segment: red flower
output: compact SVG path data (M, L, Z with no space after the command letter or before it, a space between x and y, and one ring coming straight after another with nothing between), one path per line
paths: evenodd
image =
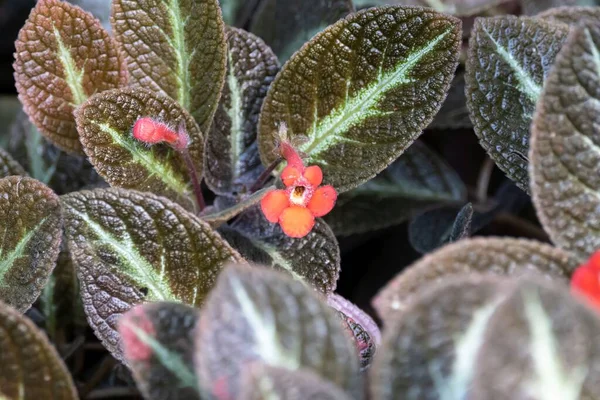
M600 250L599 252L594 253L587 263L582 265L576 269L571 279L571 288L573 292L578 294L586 299L587 301L600 310Z
M167 143L177 150L185 149L189 143L189 138L183 126L180 126L178 133L165 124L148 117L143 117L136 121L133 128L133 134L134 138L147 144L155 144L165 142Z
M288 164L281 173L281 178L287 189L271 191L261 199L261 208L267 220L273 223L279 223L285 234L291 237L298 238L306 236L313 228L315 221L315 217L320 217L325 215L333 209L337 198L337 191L330 185L319 187L323 178L322 169L316 165L305 168L300 158L290 145L282 142L281 147L282 155L288 160Z

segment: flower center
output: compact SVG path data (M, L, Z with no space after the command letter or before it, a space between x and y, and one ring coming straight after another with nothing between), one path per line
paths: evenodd
M290 201L292 204L299 205L304 205L305 201L306 193L306 187L302 186L295 186L290 195Z

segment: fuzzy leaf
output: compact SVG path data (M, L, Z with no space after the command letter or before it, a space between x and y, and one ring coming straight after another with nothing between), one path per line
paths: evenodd
M468 110L466 104L464 72L458 72L453 81L447 97L428 129L448 129L471 128L473 125L470 119Z
M78 396L70 374L62 360L43 332L36 327L31 321L9 306L0 302L0 353L2 357L2 363L0 363L0 398L8 400L77 400Z
M33 179L19 176L12 176L0 180L0 228L3 232L0 248L0 300L22 312L26 311L39 296L55 266L60 248L62 218L59 200L52 190L40 182Z
M418 213L442 204L462 203L466 198L466 188L460 178L443 159L420 142L415 142L403 155L375 178L353 190L339 196L335 208L324 218L335 233L344 236L384 228L402 223Z
M209 223L212 227L216 228L237 216L246 210L258 204L267 193L275 189L274 185L260 190L248 196L243 196L238 200L227 197L216 197L214 205L220 205L209 212L202 215L201 217L205 222Z
M200 321L197 340L196 367L201 386L218 399L239 398L243 391L242 374L252 362L262 362L271 367L285 368L294 371L305 368L315 373L322 378L336 384L358 399L363 398L358 361L351 338L346 334L340 320L329 307L304 285L278 272L258 267L230 266L221 273L216 286L209 296Z
M476 15L495 7L501 4L506 3L511 0L354 0L354 3L357 8L361 8L386 5L391 4L417 6L429 7L439 12L451 14L456 16L465 17Z
M539 97L547 74L568 33L568 26L525 17L504 16L500 17L477 19L469 42L469 55L466 67L466 85L467 103L474 128L482 146L502 171L524 191L529 191L528 163L529 131L536 102Z
M315 219L315 226L309 234L302 238L292 238L284 234L279 225L268 222L258 207L254 207L240 215L236 221L229 227L223 227L221 233L225 239L247 259L256 263L266 265L285 272L300 282L310 285L320 292L327 294L331 293L335 290L340 270L340 251L336 238L327 224L320 218Z
M14 175L19 175L24 176L27 174L23 168L18 162L14 160L10 154L4 150L5 149L0 148L0 178L3 178Z
M276 134L282 123L286 123L289 137L305 136L309 139L299 146L299 150L306 153L308 164L317 164L323 169L325 183L333 185L339 192L347 191L370 179L402 154L432 120L446 95L457 64L461 35L460 20L422 8L404 7L383 7L358 12L328 28L309 42L284 66L271 87L264 104L259 124L259 149L265 166L275 159Z
M500 238L476 238L463 240L446 246L424 257L406 269L386 285L379 293L373 302L378 313L384 320L388 320L402 310L419 289L430 283L446 280L450 276L462 273L493 273L498 275L519 276L531 274L539 274L546 278L567 282L578 263L571 255L561 250L542 243L520 239Z
M585 7L566 6L562 7L558 7L550 9L537 15L537 18L553 22L559 22L571 25L580 25L583 23L598 23L600 20L600 7Z
M476 354L484 344L485 331L494 312L508 294L507 283L500 277L473 275L469 276L455 277L440 285L426 288L416 296L409 306L401 313L385 331L381 350L376 357L371 373L371 387L374 400L396 399L399 393L411 394L406 398L423 399L466 399L468 394L473 377L479 367L475 360ZM495 332L499 336L504 329Z
M600 86L600 30L591 24L589 28L580 28L571 33L551 72L538 105L532 131L532 143L530 157L532 161L531 169L533 198L541 223L557 245L572 252L580 259L585 259L600 247L600 177L597 172L600 159L600 135L597 128L600 118L599 112Z
M229 28L227 32L228 64L225 84L220 103L215 116L215 120L207 137L205 166L205 177L207 185L215 192L222 195L242 192L250 187L263 170L256 142L259 113L268 89L279 69L277 58L269 47L259 38L241 29Z
M127 83L127 74L125 62L115 42L92 15L75 6L61 0L39 0L20 32L17 40L14 66L17 91L26 112L41 132L56 145L69 152L83 153L72 112L94 93L123 86Z
M112 24L115 35L127 55L127 63L133 87L145 88L157 94L164 94L174 99L194 117L203 133L208 132L220 97L225 77L226 61L226 48L224 26L218 0L113 0L112 13Z
M337 386L321 378L310 370L302 369L291 371L285 368L272 367L262 363L256 363L251 366L249 370L245 373L244 390L241 395L241 400L270 400L274 399L291 400L301 400L305 399L324 400L350 400L352 399Z
M169 146L160 144L149 147L133 138L132 129L136 121L142 117L148 117L165 122L176 130L180 123L184 123L190 139L189 151L199 174L201 174L203 151L203 136L193 118L173 100L165 96L161 96L144 89L129 88L110 91L94 96L76 111L77 122L85 152L101 176L112 186L151 192L164 195L178 201L187 207L191 206L191 188L190 181L183 157Z
M96 334L116 358L122 359L119 336L116 331L116 323L119 316L137 304L148 301L175 301L198 306L202 304L208 292L213 286L217 275L226 262L242 260L240 256L217 234L206 223L165 198L151 194L112 188L78 192L63 196L66 231L73 260L80 280L84 306L89 322Z
M125 358L132 370L137 383L145 398L153 400L172 399L182 399L191 400L200 399L193 361L195 328L200 316L197 309L179 303L157 302L137 306L126 313L119 321L119 331L123 339L123 345Z
M293 54L318 33L347 15L353 11L352 0L329 0L295 1L264 0L260 4L252 20L251 31L263 39L274 51L282 62L287 61Z

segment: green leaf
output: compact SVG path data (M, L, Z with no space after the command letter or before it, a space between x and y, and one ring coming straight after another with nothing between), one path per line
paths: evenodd
M568 26L525 17L504 16L491 18L481 18L476 20L469 44L469 55L466 67L466 85L467 103L474 128L482 146L502 171L522 189L528 192L529 188L528 165L529 131L536 102L540 95L547 74L568 33Z
M428 128L442 130L449 129L472 128L473 125L470 119L468 109L466 105L465 84L464 72L458 72L453 81L447 97L444 102L441 108Z
M0 245L0 300L22 312L26 311L39 296L55 266L60 248L62 218L59 200L52 190L40 182L30 178L19 176L12 176L0 180L0 227L2 238Z
M215 116L215 120L207 137L205 165L205 182L215 192L222 195L243 192L251 186L263 170L256 142L259 113L268 89L279 69L277 58L269 47L259 38L240 29L231 28L227 29L227 52L228 64L225 84L220 103Z
M475 360L478 351L485 345L484 336L493 314L504 298L509 295L508 284L503 278L472 274L453 278L433 287L429 287L420 292L401 314L397 316L385 330L381 350L376 357L371 373L371 391L373 400L397 399L399 393L411 393L406 398L452 400L471 398L468 394L475 374L479 366ZM504 336L504 327L494 333L499 336ZM478 397L484 399L489 397Z
M408 267L385 286L378 294L373 303L380 317L387 321L397 315L420 289L431 283L445 280L454 275L465 273L491 273L503 276L521 276L531 274L536 274L559 281L567 282L578 263L571 255L561 250L542 243L520 239L502 238L476 238L463 240L446 246L430 254Z
M583 23L589 24L590 23L598 23L600 20L600 7L585 7L566 6L562 7L558 7L549 9L537 15L537 18L553 22L559 22L571 25L580 25Z
M231 26L244 27L250 18L253 12L260 1L261 0L220 0L220 7L221 5L223 19L226 24Z
M218 227L237 216L246 210L258 204L267 193L275 189L274 185L260 190L248 196L242 196L238 201L237 199L223 196L215 198L214 208L208 210L208 212L201 215L202 220L210 224L214 228Z
M192 400L200 399L197 378L195 374L193 361L195 329L200 316L197 309L178 303L159 302L140 305L128 311L119 321L119 331L123 339L123 344L125 359L132 370L138 386L146 399L158 400L175 398Z
M119 51L117 43L113 40L94 17L80 8L59 0L40 0L37 4L20 32L17 40L14 66L16 86L25 111L43 135L65 151L76 153L83 153L72 112L91 95L106 90L124 86L127 82L127 73L124 59Z
M0 340L0 354L2 354L2 363L0 363L0 398L10 400L77 400L78 396L70 374L62 360L57 352L48 341L45 334L34 325L31 321L9 306L0 302L0 330L2 334L2 340Z
M209 290L213 287L216 277L226 262L242 260L240 256L207 224L171 201L152 194L112 188L77 192L62 197L65 216L65 225L70 249L80 282L85 311L89 322L96 334L116 358L122 359L119 336L116 331L117 317L137 304L148 301L173 301L198 306L202 304Z
M259 124L259 148L263 164L267 165L276 158L276 134L282 123L287 125L289 137L304 136L309 138L298 149L306 154L308 163L319 165L323 170L325 183L333 185L339 192L347 191L370 179L401 155L429 124L440 107L448 89L457 64L461 37L460 20L422 8L408 7L383 7L358 12L328 28L309 42L284 66L271 87L264 104Z
M251 366L249 370L245 373L245 378L243 386L244 390L241 394L240 399L246 400L300 399L299 395L303 399L334 400L350 400L352 399L337 386L318 377L319 376L307 369L302 369L291 371L285 368L272 367L262 363L256 363Z
M333 211L324 218L337 235L345 236L384 228L402 223L419 213L443 204L460 204L466 200L466 188L460 178L443 159L420 142L415 142L403 155L375 178L353 190L340 195Z
M353 11L352 0L329 0L295 1L264 0L260 4L252 20L251 31L262 38L275 52L282 62L287 61L293 54L318 33L347 15Z
M302 238L292 238L284 234L282 230L278 224L273 224L266 220L259 207L257 206L246 211L237 218L231 226L222 227L221 233L225 239L247 259L256 263L266 265L289 274L293 278L303 284L313 287L318 291L327 294L331 293L335 290L340 270L340 250L336 239L332 231L322 219L317 218L313 229L308 235Z
M600 82L600 30L591 24L588 28L579 28L571 33L550 74L536 110L536 114L532 128L531 167L533 200L541 223L555 244L574 253L579 259L584 260L600 247L600 224L598 217L600 202L600 179L597 166L600 161L600 138L597 128L600 118L599 94L597 89Z
M136 121L142 117L149 117L163 122L176 129L183 122L190 138L189 152L201 176L204 140L201 132L194 119L173 100L144 89L125 88L106 92L92 97L76 111L77 122L84 150L100 175L112 186L151 192L167 196L190 208L192 189L185 163L181 154L165 144L149 146L133 138L132 129Z
M20 164L12 158L10 154L4 150L5 149L0 148L0 178L3 178L14 175L18 175L25 176L26 172Z
M216 286L209 296L203 311L196 341L196 368L202 388L215 395L225 392L229 398L239 398L244 390L242 376L250 363L261 362L271 367L282 368L294 371L304 368L337 385L358 400L363 398L362 381L359 375L358 361L352 340L345 332L340 320L329 306L319 299L315 293L300 282L291 279L282 273L259 267L230 266L221 273Z
M116 38L127 55L127 63L133 87L144 88L158 94L164 94L174 99L194 117L203 133L208 132L220 97L225 77L226 63L226 46L223 22L218 0L114 0L112 4L112 23Z

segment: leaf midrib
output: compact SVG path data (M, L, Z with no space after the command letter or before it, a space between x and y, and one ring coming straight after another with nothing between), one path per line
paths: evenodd
M15 261L20 258L24 256L24 252L25 248L36 233L43 224L47 219L47 216L39 222L34 228L27 232L10 252L5 256L3 256L4 252L4 248L0 248L0 257L3 257L0 260L0 286L4 284L4 279L5 275L12 267Z
M233 59L231 51L228 51L229 75L228 73L227 82L229 87L230 99L230 107L225 110L231 122L230 136L229 134L230 144L230 155L232 182L236 181L240 173L240 165L239 161L241 157L243 142L243 133L242 128L243 124L242 105L242 93L241 88L235 75Z
M69 50L65 45L58 30L54 25L53 29L58 48L58 57L63 69L65 76L64 78L73 96L73 101L72 106L76 107L84 103L88 97L83 86L83 79L84 69L78 69Z
M186 50L185 29L186 22L182 18L180 5L178 0L170 0L167 7L173 34L173 40L171 43L175 53L177 65L177 78L179 82L177 90L177 101L186 109L190 111L191 104L190 95L190 88L189 57Z

